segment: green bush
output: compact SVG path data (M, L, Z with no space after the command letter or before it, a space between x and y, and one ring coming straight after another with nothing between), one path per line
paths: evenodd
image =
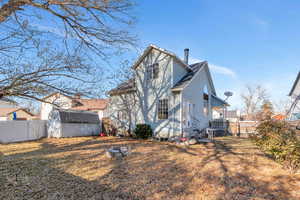
M257 133L251 137L258 146L262 148L263 151L270 155L276 160L284 164L287 168L294 169L300 168L300 141L297 139L295 131L291 129L287 123L280 121L271 120L267 120L260 123L260 124L257 128Z
M136 138L146 139L152 136L153 132L151 126L147 124L137 124L134 130L134 134Z

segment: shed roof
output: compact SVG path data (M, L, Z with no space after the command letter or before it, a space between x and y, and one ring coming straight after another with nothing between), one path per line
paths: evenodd
M60 118L56 120L58 120L62 123L78 123L95 124L100 124L100 122L98 114L96 113L91 112L87 111L81 111L67 110L63 110L61 109L52 111L58 113L59 117Z

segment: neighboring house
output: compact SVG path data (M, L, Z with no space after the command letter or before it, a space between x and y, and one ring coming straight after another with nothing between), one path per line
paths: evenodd
M240 121L241 117L241 113L240 110L228 110L226 111L225 112L225 116L226 120L230 121L231 122L236 122Z
M154 136L159 137L166 138L174 136L191 136L195 129L201 130L209 126L209 122L212 118L212 108L216 107L225 106L226 102L217 97L215 89L209 69L206 61L197 63L190 65L188 63L189 50L185 48L185 54L184 61L179 58L174 54L164 49L150 45L138 59L132 67L136 71L133 78L121 84L116 88L110 91L109 116L115 123L117 127L126 129L130 131L139 123L145 123L151 125L154 132Z
M75 110L89 111L94 112L98 114L100 120L104 117L105 113L105 110L107 106L107 100L103 99L82 99L80 95L76 95L73 97L59 93L58 92L50 95L42 99L46 102L43 102L41 106L41 119L43 120L47 120L49 119L49 115L53 108L57 108ZM50 103L45 103L48 102Z
M0 98L0 108L15 108L17 107L17 103L14 101L5 97L1 97L3 98Z
M0 108L0 121L15 120L29 120L36 119L36 116L27 110L23 108L19 108L15 107L17 108Z
M296 120L300 119L300 72L299 72L295 81L289 94L292 100L292 104L288 112L288 119L292 120Z
M218 108L220 109L213 109L213 119L225 119L231 122L235 122L240 121L241 117L241 114L240 110L229 110Z

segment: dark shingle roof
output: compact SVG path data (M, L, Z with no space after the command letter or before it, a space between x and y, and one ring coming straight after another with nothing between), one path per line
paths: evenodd
M188 85L191 80L194 76L204 65L205 63L206 65L206 61L202 62L201 62L190 65L190 67L192 70L191 72L187 72L187 74L181 79L176 83L172 89L180 89L184 88L187 84Z
M291 90L289 94L289 96L293 96L292 95L297 85L299 80L300 80L300 70L295 81Z
M175 86L171 89L181 89L188 85L191 80L194 76L207 62L205 61L203 62L201 62L189 65L189 67L193 70L188 72L174 85ZM111 95L116 95L135 91L135 80L133 79L129 79L128 81L124 82L119 85L114 89L110 90L109 93Z
M65 110L59 109L61 110L56 110L52 112L58 112L59 117L59 121L62 123L77 123L94 124L100 124L100 122L98 114L96 113L91 112L87 111L79 111L69 110Z
M130 80L124 82L120 84L115 88L109 91L110 96L111 95L115 95L125 93L131 92L135 91L135 81L132 77L132 79L128 79Z

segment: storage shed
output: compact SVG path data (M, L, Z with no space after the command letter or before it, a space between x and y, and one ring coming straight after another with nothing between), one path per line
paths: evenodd
M54 137L58 138L65 137L71 137L86 136L97 135L99 134L101 130L100 121L97 113L86 111L63 110L54 109L51 113L50 112L49 119L47 125L48 133L48 137Z

